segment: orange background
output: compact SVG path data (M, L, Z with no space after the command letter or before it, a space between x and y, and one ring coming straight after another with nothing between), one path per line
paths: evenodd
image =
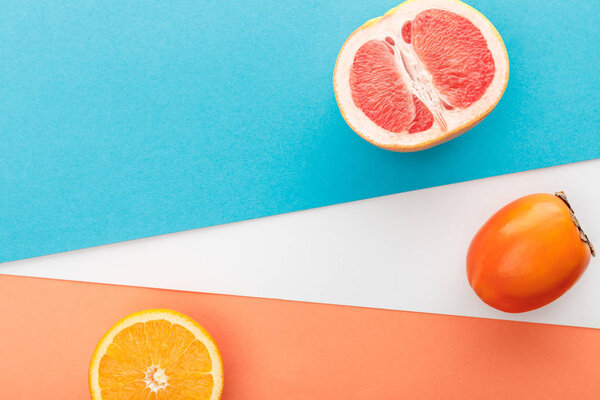
M129 313L148 308L171 308L190 315L207 328L215 338L222 352L225 368L224 400L391 399L579 399L599 399L598 361L600 357L600 330L449 316L217 295L7 276L0 275L0 316L0 399L20 400L89 399L87 384L88 363L97 341L112 324Z

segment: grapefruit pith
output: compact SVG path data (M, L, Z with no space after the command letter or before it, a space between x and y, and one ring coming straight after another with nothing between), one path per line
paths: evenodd
M478 11L457 0L408 0L380 17L370 20L352 33L342 47L337 59L333 77L335 94L342 115L351 128L366 140L382 148L397 151L416 151L428 148L451 139L467 131L491 112L502 96L508 82L509 70L508 54L501 37L492 24Z

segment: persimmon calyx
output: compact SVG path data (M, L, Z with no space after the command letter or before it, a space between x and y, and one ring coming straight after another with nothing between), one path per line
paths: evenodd
M580 237L583 242L587 244L590 249L592 257L595 257L595 250L593 245L584 231L575 215L574 211L570 203L567 198L566 194L562 191L559 191L554 194L564 202L570 211L570 215L572 219L580 234Z

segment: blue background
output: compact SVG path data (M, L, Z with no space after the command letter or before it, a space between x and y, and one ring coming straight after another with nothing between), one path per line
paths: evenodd
M378 149L353 134L339 114L332 88L332 73L337 54L346 37L359 25L397 5L397 0L226 0L222 1L24 0L0 2L0 261L11 260L309 208L472 179L600 157L599 1L591 0L573 3L562 0L477 0L469 1L493 22L506 41L512 70L507 91L495 111L472 131L444 145L420 153L400 154Z

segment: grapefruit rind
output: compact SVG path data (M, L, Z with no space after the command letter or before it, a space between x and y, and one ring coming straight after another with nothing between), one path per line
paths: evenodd
M186 315L169 309L150 309L133 313L121 319L107 331L97 345L92 356L89 369L88 382L92 400L102 400L101 390L98 379L100 362L116 335L124 329L137 323L143 323L154 320L163 319L174 324L178 324L189 330L198 339L202 342L208 351L212 361L213 391L210 400L220 400L223 391L224 375L222 359L216 343L209 333L199 324L194 320Z
M427 149L452 139L466 132L482 120L493 110L500 100L508 84L509 72L509 60L505 45L499 33L492 23L476 9L458 0L407 0L379 17L373 18L355 30L345 41L336 61L333 77L335 95L341 114L351 129L364 139L381 148L401 152L409 152ZM375 124L354 104L348 82L353 58L361 45L372 39L383 39L394 26L400 28L404 22L413 18L420 12L431 8L436 8L452 12L467 18L481 31L493 55L496 69L492 83L479 101L465 109L451 114L447 129L442 129L436 125L427 131L414 134L407 133L392 133ZM392 28L385 26L388 20Z

